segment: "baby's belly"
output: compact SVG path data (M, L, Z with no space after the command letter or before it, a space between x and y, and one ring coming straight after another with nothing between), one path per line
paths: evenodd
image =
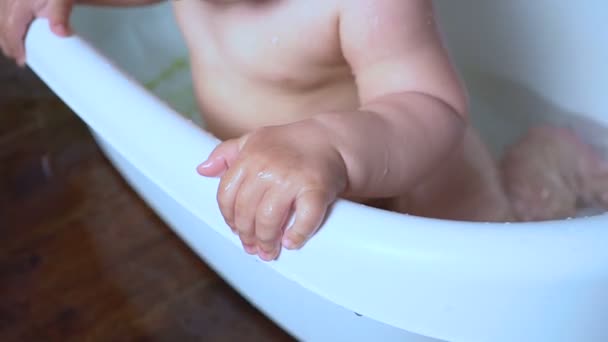
M193 66L193 80L196 98L207 129L219 138L228 139L240 136L260 127L285 124L305 119L325 112L355 110L359 105L355 84L349 79L337 80L309 89L294 89L279 82L273 84L266 81L257 81L230 73L221 72L198 71Z

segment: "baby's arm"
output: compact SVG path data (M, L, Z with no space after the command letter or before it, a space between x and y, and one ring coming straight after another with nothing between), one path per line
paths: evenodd
M400 195L411 188L420 177L436 168L462 137L467 119L467 102L466 95L443 47L433 17L432 1L428 0L350 0L345 2L340 14L340 35L343 52L355 74L361 102L361 109L355 113L332 113L319 115L314 118L333 133L336 138L334 143L345 161L348 174L348 193L358 197L380 197Z
M0 0L0 47L5 55L16 60L18 64L23 65L25 61L25 51L23 41L28 28L33 19L37 17L43 17L48 18L52 31L59 36L67 36L71 34L71 30L69 24L69 17L74 4L85 4L111 6L131 6L151 4L162 0Z
M344 0L339 19L342 49L355 74L362 106L354 111L331 113L319 113L311 118L289 124L261 128L239 138L222 142L198 168L200 174L208 177L221 176L218 191L218 204L227 223L240 238L246 251L251 254L258 254L264 261L278 257L281 245L289 249L301 248L320 226L329 207L340 194L363 198L404 195L425 173L431 172L463 137L467 118L466 96L442 46L433 21L431 0ZM285 226L286 221L292 211L295 218L293 225Z

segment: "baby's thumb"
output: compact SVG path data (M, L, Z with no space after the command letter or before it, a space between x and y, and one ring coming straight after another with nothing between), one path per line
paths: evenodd
M223 142L216 147L208 157L206 161L199 165L197 168L198 173L207 177L217 177L222 175L232 165L233 165L237 158L240 150L240 139L234 139Z
M46 17L48 18L52 31L56 34L63 37L68 36L72 33L69 21L73 5L74 5L74 0L49 0L46 11Z

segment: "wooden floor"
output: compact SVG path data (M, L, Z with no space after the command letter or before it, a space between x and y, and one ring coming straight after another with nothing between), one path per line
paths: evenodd
M290 341L289 337L248 304L189 250L129 188L100 153L83 124L29 70L19 70L4 60L0 60L0 341Z

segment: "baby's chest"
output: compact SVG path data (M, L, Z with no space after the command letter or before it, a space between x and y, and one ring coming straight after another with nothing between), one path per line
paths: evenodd
M271 5L238 9L218 15L210 22L210 37L213 41L215 61L228 64L230 68L250 78L282 83L314 83L319 78L337 68L343 67L345 63L341 53L337 16L332 10L328 0L312 0L307 2L298 0L281 2L276 5Z

